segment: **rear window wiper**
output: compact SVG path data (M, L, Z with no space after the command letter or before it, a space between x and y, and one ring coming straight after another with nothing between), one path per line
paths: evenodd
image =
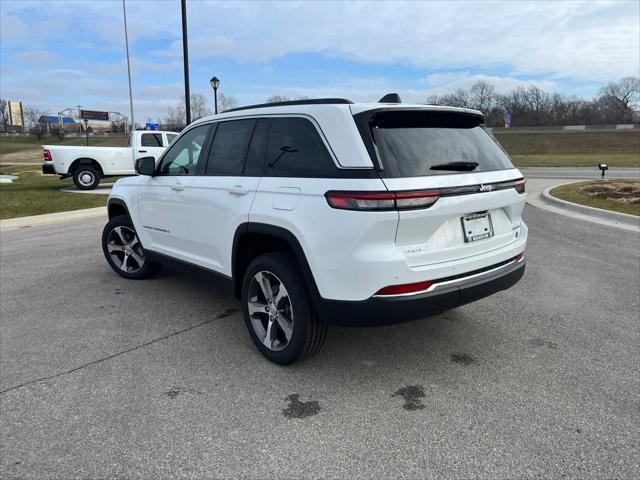
M437 170L460 171L472 171L479 166L479 162L450 162L448 163L437 164L430 167L431 170Z

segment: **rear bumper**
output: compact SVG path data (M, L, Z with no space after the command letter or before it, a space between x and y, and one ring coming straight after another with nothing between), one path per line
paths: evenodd
M362 301L345 301L318 299L317 307L320 318L324 323L331 325L357 327L387 325L418 319L438 314L450 309L472 302L513 286L522 278L525 270L525 263L524 259L484 272L470 275L466 278L444 281L440 287L428 292L407 296L375 297Z
M45 174L56 174L54 166L52 163L43 163L42 166L42 173Z

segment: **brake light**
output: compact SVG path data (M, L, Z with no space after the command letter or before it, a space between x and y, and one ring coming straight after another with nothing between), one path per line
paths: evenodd
M45 149L43 150L45 161L52 161L52 159L51 152L47 149Z
M433 283L432 281L424 281L415 283L388 286L381 289L375 293L375 296L387 296L408 294L412 294L427 290Z
M330 206L337 209L373 211L390 210L406 210L423 208L427 208L434 204L440 196L440 191L419 191L397 192L355 192L331 191L324 194Z
M525 193L525 189L526 179L524 178L521 179L516 181L515 184L515 188L517 192L521 194Z
M515 257L516 262L521 262L523 259L524 261L525 253L523 252L519 254Z

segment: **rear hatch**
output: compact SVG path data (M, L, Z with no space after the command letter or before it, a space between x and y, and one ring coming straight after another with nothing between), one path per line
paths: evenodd
M396 243L406 257L409 266L429 265L477 255L501 248L518 240L522 211L525 203L524 182L519 171L514 168L507 154L483 127L483 118L480 114L467 111L437 111L425 109L413 109L383 108L354 115L362 136L377 165L380 176L388 190L394 192L435 192L438 200L427 208L399 209L399 219L396 236Z

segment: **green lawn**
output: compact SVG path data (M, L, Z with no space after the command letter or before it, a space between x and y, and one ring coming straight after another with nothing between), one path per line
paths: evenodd
M19 177L10 184L0 184L0 219L5 219L33 215L97 207L106 205L107 195L96 195L60 192L60 188L73 185L72 179L59 180L58 176L42 175L39 167L25 165L26 166L0 167L0 174L11 174ZM106 179L110 182L116 179Z
M0 155L18 152L33 149L40 149L42 145L46 144L53 145L85 145L86 141L85 137L67 137L61 140L57 137L44 137L39 140L34 136L0 136ZM107 137L99 136L89 138L89 146L126 146L128 141L127 136L123 135L121 136L111 136Z
M567 201L584 205L633 215L640 216L640 182L617 180L613 181L591 181L581 182L560 186L555 188L550 191L551 195Z
M511 156L516 166L528 167L532 166L581 167L594 167L599 163L607 163L612 167L640 167L640 132L561 132L557 133L502 133L494 135Z

